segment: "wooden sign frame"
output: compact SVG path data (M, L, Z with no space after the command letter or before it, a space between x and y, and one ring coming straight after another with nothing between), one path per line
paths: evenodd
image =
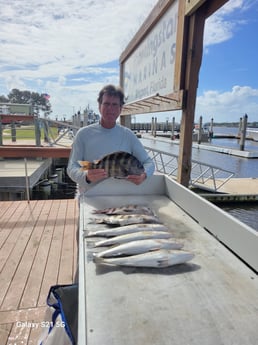
M123 88L125 92L126 103L123 108L121 115L128 115L157 112L182 109L183 103L183 92L180 88L182 59L184 16L184 1L180 0L160 0L153 9L150 14L126 48L120 57L120 84ZM136 90L135 95L128 94L127 85L128 75L126 66L131 63L131 67L129 80L132 84L131 89ZM150 51L153 45L157 46L155 54L160 54L155 61ZM155 68L151 66L155 64L156 74L152 79L150 69ZM147 50L149 50L142 59L139 58L140 54ZM154 77L157 81L155 87L152 87ZM139 67L138 60L143 61L143 66ZM174 64L174 72L171 68L170 64ZM137 94L137 87L141 90ZM164 85L166 90L162 92ZM169 69L169 73L165 72Z

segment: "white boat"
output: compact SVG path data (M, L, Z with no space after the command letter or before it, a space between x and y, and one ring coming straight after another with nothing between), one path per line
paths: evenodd
M247 134L248 132L249 137L255 141L258 141L258 129L247 129Z

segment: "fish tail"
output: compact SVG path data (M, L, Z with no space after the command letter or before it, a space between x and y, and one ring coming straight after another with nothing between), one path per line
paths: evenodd
M98 264L102 264L104 260L103 258L95 253L93 255L93 259L94 263Z
M80 166L81 164L81 169L84 170L88 170L92 168L92 163L88 161L79 161Z

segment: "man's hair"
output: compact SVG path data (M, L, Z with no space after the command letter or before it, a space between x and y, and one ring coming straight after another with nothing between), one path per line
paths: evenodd
M111 96L118 97L120 100L120 105L122 106L124 103L124 93L121 87L112 85L113 84L111 84L104 86L100 91L97 100L100 106L102 103L103 95L106 94L109 96Z

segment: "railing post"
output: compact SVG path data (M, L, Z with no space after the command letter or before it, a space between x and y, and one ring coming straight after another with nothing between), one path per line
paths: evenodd
M41 135L40 126L40 122L38 118L35 118L34 122L35 130L35 134L36 146L38 146L38 148L41 144Z
M16 142L16 128L15 123L13 120L11 123L11 134L12 142Z
M2 120L0 116L0 146L4 145L3 144L3 129Z

